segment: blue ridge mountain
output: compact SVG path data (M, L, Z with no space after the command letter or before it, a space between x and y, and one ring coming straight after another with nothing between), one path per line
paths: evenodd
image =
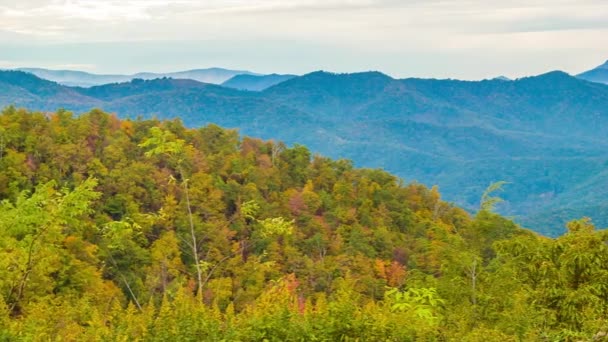
M222 86L241 90L257 91L261 91L278 84L293 78L297 76L295 75L286 74L284 75L277 74L261 75L241 74L235 76L221 84Z
M600 83L608 84L608 60L605 63L591 70L581 73L577 77L588 81Z
M167 78L148 80L136 79L129 82L84 88L63 86L23 72L3 71L0 75L0 105L15 105L48 112L62 107L79 113L98 107L123 117L180 118L186 125L194 127L212 123L240 130L243 134L305 145L314 151L325 155L352 159L357 166L383 168L409 181L415 180L428 185L438 184L445 199L473 211L477 209L482 192L491 182L502 180L509 182L501 196L506 200L498 209L527 227L548 235L555 235L564 231L564 221L589 215L600 228L608 224L608 158L608 85L590 82L556 71L506 82L502 80L464 81L408 78L395 79L378 72L339 74L320 71L288 79L261 91L243 91L197 81Z
M88 87L112 83L128 82L134 79L144 79L148 80L166 77L180 79L190 79L205 83L220 84L237 75L259 75L248 71L217 68L197 69L185 71L162 73L143 72L131 75L111 74L97 74L80 71L66 70L54 70L39 68L19 68L17 70L31 73L43 79L54 81L60 84L69 86Z

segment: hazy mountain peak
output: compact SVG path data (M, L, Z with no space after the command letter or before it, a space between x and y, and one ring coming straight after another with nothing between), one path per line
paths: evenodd
M150 94L159 94L167 92L178 92L185 93L194 91L199 92L204 90L219 89L226 91L230 91L219 86L205 83L190 79L177 79L169 77L164 77L160 78L150 79L135 78L127 82L107 84L88 88L76 88L81 93L94 98L102 100L110 100L120 98Z
M608 84L608 59L605 63L591 70L582 73L577 76L578 78L593 82L602 83Z
M171 77L158 77L160 78L150 79L135 78L130 81L125 83L130 83L134 85L157 85L161 84L166 85L205 85L205 83L190 79L178 79Z
M293 78L269 88L265 91L275 93L287 93L302 92L311 95L317 93L333 94L335 96L340 96L359 97L382 92L394 79L380 72L374 71L351 73L334 73L320 70L302 76Z
M536 77L542 77L561 78L571 78L573 77L569 74L563 71L559 70L554 70L539 75Z
M190 79L205 83L220 84L237 75L243 74L252 75L259 75L259 74L244 70L233 70L216 67L202 69L195 69L183 71L165 73L145 72L141 72L134 74L97 74L73 70L55 70L39 68L24 68L16 69L31 73L43 79L53 81L63 85L71 86L88 87L96 86L113 83L119 83L128 82L133 79L137 78L144 79L154 79L166 77L170 77L178 79Z
M577 83L581 82L577 78L563 71L559 70L556 70L548 72L536 76L526 77L518 80L521 81L528 81L541 82L546 84L556 86L554 85L563 84L568 85Z
M55 82L42 79L31 73L23 71L15 70L6 70L4 71L0 70L0 82L13 85L18 86L31 92L37 94L41 92L47 93L50 91L54 91L59 88L61 88L61 86Z
M389 83L395 79L383 73L376 71L371 71L352 73L335 73L324 71L316 71L296 78L292 79L293 82L327 82L332 83L336 82L341 83L347 83L355 86L364 84L369 86Z
M352 78L377 77L381 78L392 79L393 78L381 72L377 71L368 71L349 73L341 73L331 72L323 70L319 70L317 71L311 72L302 76L302 78L313 77L322 77L345 78Z
M0 70L0 81L7 81L11 82L16 81L29 79L34 80L41 80L40 78L29 72L18 70Z

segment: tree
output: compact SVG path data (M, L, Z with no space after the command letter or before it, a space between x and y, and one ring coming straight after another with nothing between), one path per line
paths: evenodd
M146 156L150 157L158 155L164 155L169 157L175 165L181 180L185 193L189 222L192 254L194 259L197 276L197 294L202 300L203 272L203 266L200 261L199 256L199 247L195 231L192 210L190 203L190 198L189 194L188 181L184 172L184 167L186 148L186 144L184 140L178 139L169 131L165 131L158 127L153 127L149 130L151 136L138 146L150 149L146 152Z
M34 192L23 191L14 203L4 199L0 204L0 258L5 264L6 273L1 277L0 287L6 295L5 301L11 313L16 314L20 312L25 298L56 290L53 285L53 273L58 271L62 268L61 257L66 254L66 250L62 248L65 235L72 227L83 224L79 222L86 215L91 213L90 203L101 195L93 190L98 182L94 179L88 179L73 190L63 189L57 192L55 183L51 182L38 186ZM33 280L40 287L32 288L30 285Z
M508 183L504 181L499 181L493 183L488 186L482 195L480 203L480 211L492 212L497 204L504 201L503 199L497 196L492 196L492 194L498 191L502 191L503 186Z

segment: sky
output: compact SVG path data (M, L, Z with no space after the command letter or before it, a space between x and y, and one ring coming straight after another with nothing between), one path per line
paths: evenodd
M82 70L97 73L133 73L141 71L165 72L197 68L220 67L266 73L289 73L302 74L317 70L348 72L377 70L395 77L418 77L480 79L503 75L513 78L539 74L557 69L576 74L604 63L608 58L608 0L299 0L0 0L0 68L35 67Z

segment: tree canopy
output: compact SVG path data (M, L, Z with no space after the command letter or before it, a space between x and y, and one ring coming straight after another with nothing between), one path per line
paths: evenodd
M0 116L0 340L348 341L464 340L469 341L600 340L608 334L608 235L585 218L568 223L568 233L552 240L527 230L490 211L497 199L489 194L500 185L489 188L479 212L474 215L441 200L438 189L404 181L381 170L355 168L348 160L335 160L312 154L307 148L246 137L214 125L187 130L179 120L121 120L98 109L77 117L68 112L40 113L9 107Z

